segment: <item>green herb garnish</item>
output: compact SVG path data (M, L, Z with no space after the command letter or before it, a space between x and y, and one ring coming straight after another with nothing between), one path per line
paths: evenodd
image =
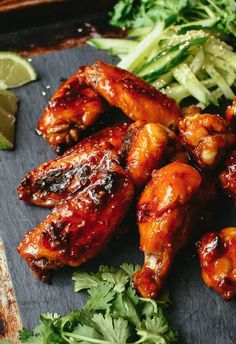
M119 268L104 266L100 266L98 273L75 272L73 276L75 291L78 292L85 289L88 293L88 298L86 304L79 310L73 312L65 316L50 313L41 315L40 322L32 332L26 329L20 330L20 339L21 343L35 344L42 344L81 343L86 344L90 343L103 344L124 344L128 343L133 344L145 343L150 344L168 344L177 341L177 333L170 326L164 314L163 308L169 303L169 299L166 294L158 301L142 298L137 295L132 285L132 276L140 267L127 264L123 264Z

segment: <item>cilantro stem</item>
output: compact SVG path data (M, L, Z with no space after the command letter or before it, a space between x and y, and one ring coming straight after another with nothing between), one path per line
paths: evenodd
M82 336L78 334L67 332L63 332L63 335L67 337L71 337L77 339L85 341L88 341L92 343L103 344L111 344L110 342L99 339L83 336Z

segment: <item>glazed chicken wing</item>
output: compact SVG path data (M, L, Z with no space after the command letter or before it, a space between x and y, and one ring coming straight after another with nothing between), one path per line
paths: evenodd
M235 97L231 106L228 106L226 112L226 119L231 127L232 127L233 131L236 132L236 97Z
M214 290L220 294L225 301L230 300L236 293L236 227L228 227L218 232L214 232L206 233L201 239L198 244L198 250L202 272L202 276L204 281L208 287L214 288Z
M225 161L223 169L220 174L220 184L225 193L230 197L231 197L235 204L236 206L236 150L233 150L228 156Z
M208 114L196 114L190 115L180 120L179 125L179 129L180 137L183 143L187 148L190 154L198 165L199 167L204 168L214 168L222 157L224 156L226 149L230 147L236 143L236 135L232 133L228 126L227 122L222 118L220 116Z
M114 149L118 150L121 146L124 135L128 128L128 124L124 123L118 123L99 132L82 141L61 156L42 164L22 178L21 183L18 188L18 194L20 199L27 202L41 206L52 207L56 205L62 200L72 196L76 192L86 187L95 177L98 172L103 170L110 162L120 160Z
M107 106L105 102L97 92L85 84L83 68L82 68L71 77L58 89L49 102L38 123L37 132L42 135L49 143L53 150L57 153L62 153L67 148L78 142L79 138L80 132L93 124L101 113L104 112Z
M130 73L117 67L98 61L94 65L85 67L85 71L87 83L92 87L112 105L121 109L132 121L141 120L148 122L159 122L159 123L172 128L177 126L179 115L179 109L175 101L169 98L152 86Z
M49 271L64 266L62 265L78 266L89 259L95 256L106 244L115 232L127 212L132 201L134 190L133 185L127 173L116 163L112 162L105 170L97 174L95 180L91 183L82 191L76 193L73 198L63 201L57 206L52 211L42 223L32 231L27 233L25 237L18 247L19 254L25 259L36 276L47 281Z
M173 148L177 140L176 135L169 129L157 123L147 123L143 121L138 121L132 124L131 124L124 139L123 148L123 154L125 157L127 169L131 176L136 187L140 190L149 181L152 171L162 165L173 152Z
M137 208L137 219L140 237L140 246L145 255L145 260L144 265L141 270L136 273L134 277L134 283L138 292L144 297L156 298L165 280L176 252L187 243L197 221L199 208L197 204L197 195L201 185L202 181L201 175L192 166L178 162L174 162L160 169L153 172L151 181L147 185L140 197Z

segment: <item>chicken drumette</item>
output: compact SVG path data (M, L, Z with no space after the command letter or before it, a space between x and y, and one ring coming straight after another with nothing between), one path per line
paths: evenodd
M197 170L186 164L178 162L174 162L160 169L153 172L151 181L147 185L140 197L137 208L137 219L140 236L140 245L141 249L145 254L145 260L144 265L141 270L136 273L134 277L134 284L138 292L144 297L156 298L165 280L176 252L187 243L199 217L200 208L199 204L199 193L202 182L201 176Z
M41 224L32 231L27 233L19 245L18 250L19 254L25 259L36 276L47 282L49 271L64 266L62 265L78 266L89 259L95 256L106 244L115 232L127 212L132 201L134 190L133 185L129 176L114 160L108 160L106 166L103 170L98 172L86 187L82 191L78 191L72 198L65 200L58 204Z
M205 234L201 239L198 244L198 250L202 272L202 276L204 281L208 287L214 288L216 292L220 294L224 300L229 301L236 293L236 227L229 227L217 232L210 232Z
M143 121L136 121L135 123L131 124L124 138L122 150L122 154L125 159L125 165L132 178L137 189L140 189L145 186L151 177L151 174L153 170L161 166L169 160L176 152L177 147L179 147L177 138L174 132L158 123L147 123Z

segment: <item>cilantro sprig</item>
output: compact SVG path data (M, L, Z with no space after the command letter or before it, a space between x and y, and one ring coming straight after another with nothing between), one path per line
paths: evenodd
M170 326L164 314L164 307L170 302L167 294L163 295L163 298L157 301L139 297L136 293L132 285L132 279L133 275L140 267L129 264L123 264L119 268L104 266L100 266L98 273L75 272L73 275L74 286L76 293L86 289L88 296L86 304L79 310L74 311L65 316L49 313L40 315L40 322L32 332L24 328L20 333L20 339L21 343L34 344L87 344L91 343L98 344L139 344L143 343L150 344L168 344L177 341L177 334Z

